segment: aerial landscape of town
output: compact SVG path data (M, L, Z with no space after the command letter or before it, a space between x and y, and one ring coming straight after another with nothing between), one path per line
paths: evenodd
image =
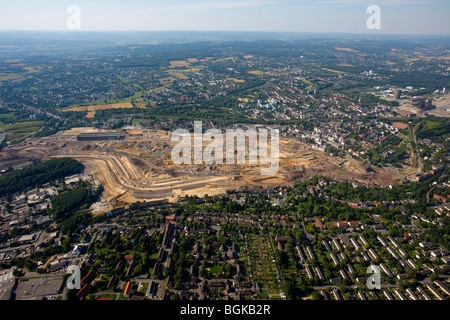
M152 32L65 34L34 32L0 32L0 300L265 300L448 300L450 296L450 93L450 36L316 34L312 33ZM260 174L269 165L260 152L256 162L246 153L240 163L230 148L228 132L245 132L246 151L252 149L252 132L258 137L257 148L261 153L262 133L271 132L270 150L277 148L276 173ZM195 123L201 123L201 133L216 129L214 139L204 137L191 150L191 139L185 156L203 155L204 162L176 163L174 131L182 129L189 134L196 131ZM215 147L216 162L205 161L212 140L221 141L228 142Z

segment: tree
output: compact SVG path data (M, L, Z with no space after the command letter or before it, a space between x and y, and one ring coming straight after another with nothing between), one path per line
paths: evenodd
M322 300L322 296L320 295L318 291L313 291L312 295L311 296L313 300Z
M434 274L431 274L429 278L431 282L433 282L438 279L438 275L436 273L432 273Z
M291 280L286 279L283 283L283 291L285 292L287 300L297 300L297 293L295 287L295 283Z
M55 158L42 162L38 162L23 169L8 173L0 177L0 197L12 193L20 191L24 191L64 177L70 175L82 172L84 167L82 164L75 160L70 158Z
M418 274L416 270L409 268L408 269L406 272L406 273L408 276L408 277L413 279L417 279Z

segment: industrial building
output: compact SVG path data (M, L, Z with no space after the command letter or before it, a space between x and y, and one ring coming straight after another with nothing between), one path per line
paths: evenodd
M106 140L120 140L124 138L124 136L119 132L96 132L94 133L81 133L77 136L77 140L80 141L87 141Z

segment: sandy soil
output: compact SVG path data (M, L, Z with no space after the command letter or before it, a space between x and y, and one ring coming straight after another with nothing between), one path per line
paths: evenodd
M172 145L169 132L152 130L125 130L125 139L117 141L76 141L76 135L82 132L99 132L94 128L75 128L49 137L30 140L5 149L0 154L0 166L32 159L44 159L69 156L84 164L85 170L101 182L105 190L102 197L104 203L100 208L105 207L105 203L110 204L110 208L127 205L137 201L150 201L166 199L172 202L185 195L211 195L224 194L226 190L246 188L260 190L271 186L290 185L296 180L319 174L341 179L382 185L393 184L398 178L386 170L377 168L375 173L367 173L359 161L349 158L329 157L294 139L280 138L280 166L277 174L270 176L262 176L260 165L215 165L175 165L170 159Z

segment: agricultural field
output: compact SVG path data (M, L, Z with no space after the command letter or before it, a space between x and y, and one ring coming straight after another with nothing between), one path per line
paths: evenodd
M22 79L22 76L20 74L12 73L0 73L0 82L3 81L7 81L11 80L16 81Z
M173 67L189 67L190 65L191 64L187 61L183 60L176 60L174 61L170 61L170 66Z
M226 78L225 80L231 81L239 83L242 83L246 81L242 79L230 78Z
M262 75L266 74L266 72L259 70L251 70L253 71L248 71L248 73L255 75Z
M336 70L325 68L321 68L324 70L335 73L345 73L342 71Z
M356 53L359 51L350 48L340 47L335 47L333 48L339 51L343 51L348 52Z
M79 112L83 112L87 112L86 118L92 118L95 116L95 112L98 110L120 109L122 109L135 108L131 102L125 102L123 103L106 104L100 105L79 106L73 107L69 107L62 110L63 112L72 111ZM136 106L140 108L144 108L146 106L145 105L141 103L137 103Z

